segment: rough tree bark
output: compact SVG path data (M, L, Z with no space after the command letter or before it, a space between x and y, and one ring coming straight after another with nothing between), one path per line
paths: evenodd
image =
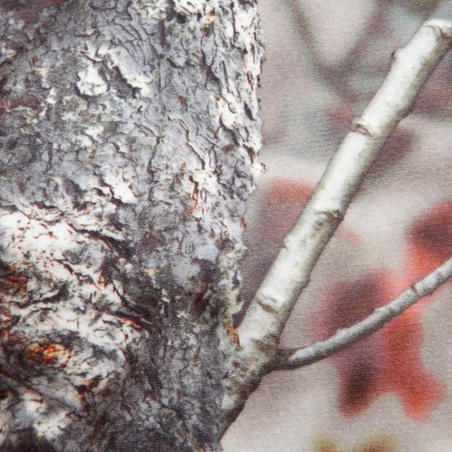
M240 307L238 266L244 251L241 236L245 206L260 168L255 158L261 144L256 91L262 57L255 0L36 0L30 3L2 2L0 20L0 147L0 449L7 451L218 451L221 435L241 410L248 396L268 371L305 364L305 349L277 351L279 335L310 270L299 279L291 270L313 266L384 140L409 109L419 88L452 43L452 21L432 20L416 34L421 52L411 55L412 43L401 52L414 68L401 78L417 80L405 105L392 96L383 115L362 114L325 174L341 174L318 186L295 231L305 228L310 232L296 239L309 248L293 247L293 234L287 235L278 272L271 270L240 325L241 344L231 318ZM402 302L375 316L377 325L364 323L364 335L382 326L381 317L387 320L452 275L452 259L400 298ZM337 167L337 159L353 172L351 178ZM348 344L334 339L333 349ZM347 147L350 141L370 148ZM293 289L287 298L281 284ZM292 260L283 258L289 252L299 257ZM394 63L394 74L405 65ZM280 281L285 272L290 284Z
M135 451L215 451L227 421L222 404L225 391L223 381L229 373L227 357L236 346L230 317L237 307L240 278L236 270L243 251L241 233L244 208L260 166L254 160L260 145L260 122L257 115L256 89L262 58L255 4L249 0L87 0L46 1L28 3L2 2L0 21L1 50L0 57L1 102L0 145L0 255L1 328L0 369L0 450Z

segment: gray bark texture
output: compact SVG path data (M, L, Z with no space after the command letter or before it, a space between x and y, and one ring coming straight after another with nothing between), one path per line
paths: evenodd
M239 265L244 249L241 238L245 205L260 169L254 158L261 145L256 90L262 57L255 3L251 0L40 0L26 2L1 0L0 7L0 451L218 451L220 435L232 420L223 405L227 384L243 384L243 403L250 390L248 382L230 378L237 341L230 319L239 306Z

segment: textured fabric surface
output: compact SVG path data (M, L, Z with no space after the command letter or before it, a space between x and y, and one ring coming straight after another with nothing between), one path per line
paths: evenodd
M266 54L260 95L264 130L264 146L261 157L267 168L248 210L246 237L250 251L243 267L245 284L242 293L245 299L250 299L321 173L326 163L346 133L353 118L362 112L389 70L392 52L407 43L435 2L367 1L362 0L277 2L260 0ZM451 413L452 366L450 360L452 337L450 333L452 284L449 283L374 335L333 357L303 369L273 373L265 378L223 440L225 452L426 451L443 452L452 448ZM384 148L349 210L343 223L323 254L308 286L292 313L282 337L282 345L294 347L331 334L338 328L347 326L371 312L374 307L386 302L452 254L452 158L450 153L452 102L451 68L452 55L447 55L418 96L413 113L403 120Z

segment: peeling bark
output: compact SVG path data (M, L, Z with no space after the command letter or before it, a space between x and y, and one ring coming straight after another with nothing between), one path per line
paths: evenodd
M244 251L241 239L242 215L259 167L254 159L261 144L256 89L262 56L254 2L241 0L55 1L34 1L32 10L4 1L0 16L0 298L0 450L123 451L217 451L220 432L228 425L223 409L224 387L236 338L229 319L238 307L238 263Z

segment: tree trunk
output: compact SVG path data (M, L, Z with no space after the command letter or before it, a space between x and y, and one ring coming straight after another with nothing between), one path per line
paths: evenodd
M256 90L262 57L254 0L37 0L27 3L3 1L0 10L0 231L0 342L0 451L218 451L220 435L232 420L224 406L225 388L230 383L237 341L230 319L239 306L239 263L244 251L241 237L245 204L260 168L254 159L261 143ZM243 402L251 388L242 387Z

